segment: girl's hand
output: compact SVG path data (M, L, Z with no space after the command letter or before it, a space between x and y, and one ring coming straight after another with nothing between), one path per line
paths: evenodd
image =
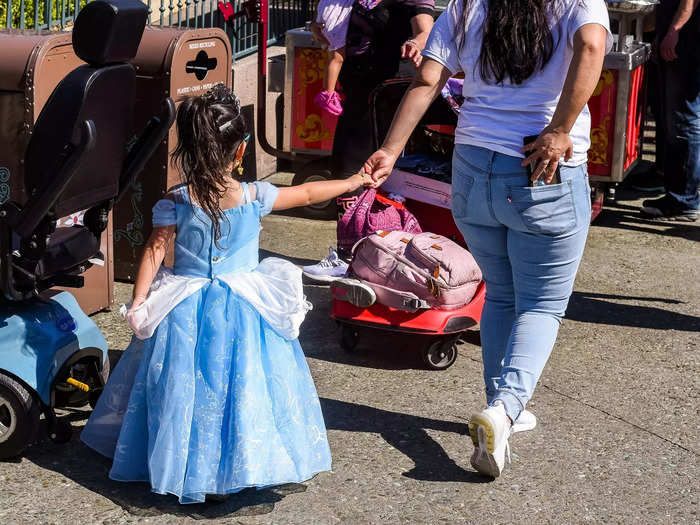
M389 175L390 175L397 158L397 155L383 148L380 148L366 161L363 167L363 171L370 176L373 182L372 187L376 188L380 186Z
M129 310L130 311L135 309L141 305L145 302L146 298L142 296L139 296L134 298L130 307Z
M401 48L401 58L410 58L416 68L420 66L422 59L421 51L420 47L416 41L412 39L410 39L403 44Z
M330 47L330 43L322 31L323 25L315 21L310 24L310 30L312 34L314 40L325 49Z
M552 181L561 158L563 155L566 162L573 156L573 144L567 132L547 126L542 132L535 141L522 147L521 151L526 154L531 153L522 161L521 166L527 166L530 162L537 165L530 179L534 182L544 175L544 182L548 184Z
M374 183L371 177L361 170L360 172L354 175L348 179L350 186L350 192L354 191L361 187L372 187Z

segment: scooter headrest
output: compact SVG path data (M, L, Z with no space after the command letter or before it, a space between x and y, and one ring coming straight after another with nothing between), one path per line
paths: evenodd
M79 13L73 29L72 36L73 47L76 55L89 64L96 66L129 61L135 57L147 21L148 13L147 6L139 0L94 0L86 5Z

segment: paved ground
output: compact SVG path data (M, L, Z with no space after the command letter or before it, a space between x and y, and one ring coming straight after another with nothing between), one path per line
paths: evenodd
M302 341L321 399L334 457L333 473L321 474L306 484L242 493L221 504L178 506L174 498L151 495L145 485L120 484L107 480L108 462L82 445L76 437L89 412L77 411L67 414L76 427L74 441L61 447L45 441L34 446L20 462L0 464L0 523L177 523L206 518L223 523L428 523L601 522L624 523L699 523L698 506L700 432L698 420L699 380L700 287L698 283L700 225L652 222L638 219L636 195L623 194L617 205L607 210L592 229L574 295L555 350L530 407L540 419L537 430L512 438L513 461L503 477L491 483L475 474L469 466L470 442L465 436L468 414L483 405L480 356L477 332L461 348L456 365L444 372L423 371L416 354L420 341L415 338L391 339L376 333L366 338L361 353L349 355L338 348L326 289L306 287L315 307L303 326ZM333 223L273 215L265 220L262 248L301 261L322 257L333 239ZM127 346L128 334L116 311L95 316L116 354ZM124 301L130 292L128 285L118 285L118 299Z

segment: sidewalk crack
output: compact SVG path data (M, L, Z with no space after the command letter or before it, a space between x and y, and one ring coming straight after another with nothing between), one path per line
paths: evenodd
M654 436L674 446L692 454L698 456L698 452L682 445L653 431L636 424L601 408L592 404L586 402L571 395L543 383L539 383L542 387L554 393L595 410L635 428L650 435Z

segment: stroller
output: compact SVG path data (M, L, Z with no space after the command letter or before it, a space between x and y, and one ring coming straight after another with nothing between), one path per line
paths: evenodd
M49 438L58 443L68 441L73 433L69 423L56 419L55 408L94 405L109 374L108 345L94 322L86 316L71 293L52 290L56 286L80 289L84 283L82 274L94 264L104 263L99 241L114 203L122 196L165 137L176 116L173 100L165 99L161 114L152 119L126 152L134 102L135 70L129 62L136 54L147 19L147 6L138 0L96 0L87 4L78 15L72 34L74 51L86 64L70 72L54 90L33 127L24 154L23 169L11 174L18 190L5 202L0 202L0 460L20 455L36 438L42 411L47 421ZM82 224L57 229L57 219L86 210ZM9 159L0 158L0 166Z
M360 308L344 300L342 291L331 286L333 298L332 317L339 323L339 340L341 347L347 351L353 351L358 345L362 329L367 328L421 335L426 341L421 350L424 364L428 369L441 370L449 368L457 359L457 344L463 332L479 323L485 297L485 286L481 281L471 302L455 310L424 309L412 312L392 308L376 303L367 308ZM445 181L445 171L425 169L423 174L394 172L383 185L382 189L399 193L406 197L406 206L418 220L423 230L448 237L464 247L468 246L454 222L450 209L450 183ZM424 155L434 160L434 165L443 165L450 161L454 145L454 131L457 121L456 113L448 100L439 96L427 111L409 140L403 155L404 160ZM372 92L370 102L375 148L379 147L388 132L394 113L410 84L410 78L386 81ZM396 166L404 164L400 158Z

